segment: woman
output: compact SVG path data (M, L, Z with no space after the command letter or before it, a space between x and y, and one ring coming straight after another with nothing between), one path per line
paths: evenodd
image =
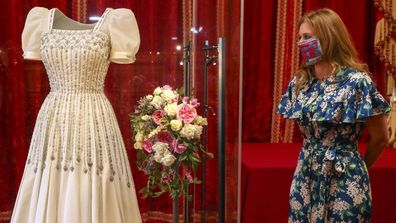
M299 39L298 43L304 62L288 86L287 90L278 107L278 113L287 118L295 120L299 125L304 138L303 146L299 156L290 191L289 216L289 222L369 222L371 218L371 194L369 178L367 169L373 165L380 155L388 140L388 134L386 124L386 115L390 110L389 105L376 89L369 75L367 65L360 63L348 31L339 16L333 11L329 9L320 9L303 16L299 23ZM357 148L357 144L361 130L365 127L369 130L370 140L367 150L363 159Z

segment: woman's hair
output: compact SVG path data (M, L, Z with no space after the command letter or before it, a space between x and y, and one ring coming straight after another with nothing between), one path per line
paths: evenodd
M319 38L323 53L322 60L327 61L337 70L342 66L346 66L370 73L367 65L359 61L358 55L350 35L345 25L337 13L327 8L323 8L303 15L298 24L298 28L304 23L309 24L313 29L313 34ZM314 70L314 66L303 63L296 72L296 81L295 88L297 93L301 86L307 83L309 79L313 74Z

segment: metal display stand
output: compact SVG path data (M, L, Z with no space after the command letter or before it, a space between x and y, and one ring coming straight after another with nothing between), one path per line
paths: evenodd
M225 71L226 73L225 64L226 62L225 57L225 38L219 38L217 45L210 46L208 41L206 40L203 47L205 59L204 60L204 77L203 116L207 117L209 110L213 110L208 104L208 66L214 63L217 58L218 62L218 78L219 82L218 89L218 135L218 178L219 182L218 189L218 222L223 223L225 222L225 126L225 107L226 103L225 90L225 84L226 80ZM203 201L202 203L201 222L206 222L205 211L205 202L206 167L206 160L204 156L202 159L202 182L203 184L201 198ZM207 133L204 127L202 144L206 149L207 141ZM210 57L209 52L217 49L217 55L211 56Z
M226 71L225 62L226 64L225 39L223 38L219 38L218 47L218 59L219 63L218 70L218 106L218 142L218 176L219 180L218 191L218 222L223 223L225 222L225 133L226 125L225 121L226 101L225 89L226 77Z
M183 56L184 63L183 63L185 68L184 81L185 94L186 96L190 96L190 78L191 80L190 71L190 62L191 48L190 41L189 42L188 40L183 48L183 52L184 58ZM173 213L173 223L179 223L179 199L173 199L172 207ZM185 197L184 204L184 222L187 223L189 222L189 202L187 197ZM178 168L177 166L175 170L177 174L179 171L179 167ZM189 190L189 187L187 185L186 192L190 191Z
M209 46L209 42L207 39L204 43L204 48L203 46L205 60L204 58L204 73L203 82L204 86L203 93L203 108L202 106L203 112L203 118L207 118L210 109L214 116L216 114L213 112L213 108L208 105L208 67L214 63L216 61L217 57L216 55L212 56L209 55L210 51L216 50L218 46L217 45L211 46ZM205 213L206 207L205 203L206 197L206 158L204 155L202 158L202 183L201 200L204 202L201 202L201 222L206 222L206 211ZM206 125L203 129L202 145L206 150L207 144L207 130Z
M225 86L226 77L225 74L226 71L225 66L225 38L218 38L218 45L209 46L209 41L205 41L203 49L204 51L204 73L203 80L204 84L203 95L203 117L207 117L210 110L215 115L212 108L208 104L208 66L214 63L214 61L218 60L218 107L217 115L218 119L218 180L218 222L223 223L225 222L225 127L226 129L225 120L226 103ZM188 40L183 48L185 73L184 74L184 81L185 95L190 96L191 91L190 87L191 73L190 66L191 44ZM206 208L205 204L206 192L205 188L206 182L206 160L205 156L202 156L202 191L201 195L202 203L201 222L206 222L205 210ZM179 223L179 200L175 199L173 202L173 223ZM189 223L189 202L187 196L184 199L184 222ZM203 133L202 144L206 149L207 143L207 130L204 126ZM217 50L217 55L211 56L209 53L214 50ZM186 189L188 195L189 190L188 185ZM178 167L175 171L179 171Z

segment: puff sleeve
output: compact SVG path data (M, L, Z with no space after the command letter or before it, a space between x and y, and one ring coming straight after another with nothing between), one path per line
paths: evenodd
M43 30L41 25L43 20L48 14L48 9L41 7L33 7L29 12L26 19L24 28L22 34L22 45L23 55L24 59L31 60L41 60L40 51L40 42L42 30Z
M111 48L109 61L121 64L129 64L135 62L135 56L139 48L140 44L140 36L137 23L134 15L132 11L128 9L116 9L112 16L109 27L109 32L111 40Z

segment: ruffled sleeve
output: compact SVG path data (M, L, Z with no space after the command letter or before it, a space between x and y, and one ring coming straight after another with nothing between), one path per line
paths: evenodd
M111 44L110 61L116 63L123 64L127 64L135 62L135 56L138 51L140 44L140 36L138 26L134 15L132 11L128 9L116 9L113 14L110 22L109 31L111 40Z
M278 104L277 113L280 114L284 115L284 118L295 119L301 118L301 114L302 110L301 109L301 105L297 100L297 96L295 92L295 87L296 77L294 77L289 83L287 87L286 91L282 97L280 103Z
M354 102L356 112L355 116L357 121L364 121L367 117L383 114L390 112L390 106L381 94L379 93L371 79L367 74L361 73L362 75L356 76L355 80L356 84L355 99L355 104Z
M345 75L344 79L337 84L333 85L328 85L323 98L313 105L311 109L312 113L312 120L317 121L330 121L338 123L347 123L364 122L368 117L383 114L390 112L390 106L381 94L379 93L369 75L363 72L355 71Z
M41 60L40 51L41 34L43 30L42 23L44 19L48 14L48 9L41 7L33 7L29 12L26 19L24 28L22 34L22 45L23 55L24 59L31 60Z

